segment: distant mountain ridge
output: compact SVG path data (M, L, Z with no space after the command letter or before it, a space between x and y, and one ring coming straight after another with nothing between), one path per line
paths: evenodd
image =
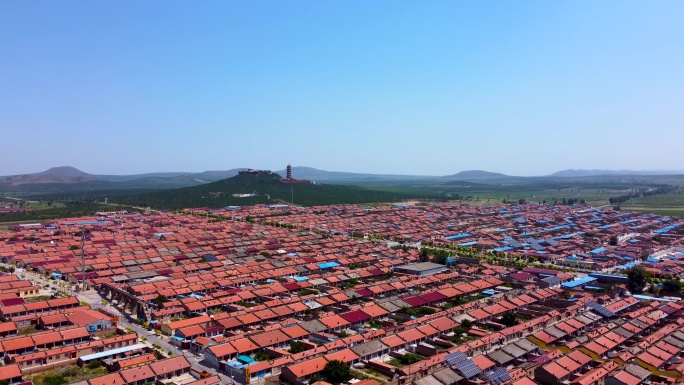
M670 175L684 175L684 171L668 170L614 170L607 170L595 169L591 170L583 169L567 169L548 175L551 177L582 177L605 176L617 176L621 175L628 176L647 176Z
M466 170L443 178L458 180L473 179L480 179L503 178L511 177L511 176L499 173L491 172L480 170Z
M86 178L93 177L93 175L84 172L74 167L68 166L60 166L56 167L53 167L45 171L33 174L32 175L40 176L45 175L51 175L67 177L82 178Z
M236 176L245 168L236 168L225 170L216 170L200 172L163 172L126 175L99 175L87 173L70 166L60 166L36 173L0 177L0 189L11 190L11 186L22 186L25 191L31 185L82 184L89 189L128 188L174 188L194 186L218 181ZM458 182L505 183L526 180L533 178L576 178L606 176L646 176L669 175L684 175L684 171L643 171L621 170L563 170L546 176L534 177L519 177L481 170L467 170L444 176L381 174L329 171L302 166L292 167L293 178L310 180L321 183L346 184L363 184L405 182ZM285 175L287 170L277 170L276 174Z

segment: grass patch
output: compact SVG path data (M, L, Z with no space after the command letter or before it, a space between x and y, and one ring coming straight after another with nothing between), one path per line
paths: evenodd
M50 300L51 298L50 296L46 296L44 295L42 296L28 297L24 299L26 303L33 303L37 302Z
M665 216L669 216L684 217L684 207L675 208L675 207L668 208L658 207L660 208L650 207L643 207L639 206L639 207L630 206L628 207L621 207L622 211L630 211L642 213L648 213L660 215Z
M31 376L25 376L24 379L28 381L32 381L35 385L64 385L70 383L82 381L97 377L102 376L108 373L107 369L101 366L91 368L86 366L82 368L75 366L49 371Z
M31 327L23 329L20 329L19 332L20 335L27 335L39 332L40 330L32 326Z
M318 294L318 292L317 290L307 289L303 289L298 292L298 296L304 296L309 295Z

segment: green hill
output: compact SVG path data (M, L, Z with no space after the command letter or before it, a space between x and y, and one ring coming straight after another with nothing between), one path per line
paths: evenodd
M409 198L406 194L382 191L377 191L355 186L316 184L285 184L280 182L281 176L277 174L269 175L241 175L211 183L190 187L114 197L115 202L139 206L149 206L162 209L176 209L196 207L224 207L230 205L243 205L289 203L294 199L294 204L307 206L351 203L391 202ZM251 197L234 197L233 194L256 194Z

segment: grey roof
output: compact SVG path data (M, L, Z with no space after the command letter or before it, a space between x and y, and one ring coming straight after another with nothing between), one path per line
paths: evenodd
M500 349L502 350L507 354L513 357L518 358L519 358L526 354L527 352L514 344L510 344Z
M149 278L157 276L157 273L153 271L149 271L145 272L141 272L131 273L127 275L132 279L138 279Z
M324 324L317 320L313 320L301 324L300 326L311 333L315 333L324 331L328 329L328 327Z
M643 322L636 319L634 319L630 321L630 323L640 328L641 329L645 329L649 327L649 325Z
M602 317L591 311L585 311L582 315L587 318L592 320L594 322L602 319Z
M426 376L413 382L417 385L442 385L442 383L436 379L436 378L431 375Z
M545 278L544 278L541 280L552 286L556 285L560 285L563 281L559 278L555 276L550 276Z
M579 315L575 317L575 321L576 320L586 325L588 325L592 323L593 321L589 318L583 316L583 315Z
M399 269L417 271L425 271L437 269L445 269L445 266L443 265L430 262L420 262L422 263L409 264L398 266L394 269Z
M510 246L516 248L521 248L522 246L523 245L519 242L515 240L510 240L508 241Z
M401 308L389 301L384 301L386 302L382 302L378 303L378 307L379 306L386 310L390 312L395 312L401 309Z
M448 368L432 374L441 384L446 385L452 385L459 382L463 380L464 378L454 371L449 368Z
M547 334L551 335L557 338L562 338L566 336L567 334L554 326L552 326L544 330Z
M613 331L617 334L627 339L633 338L634 334L625 329L621 327L618 327L618 328L611 330Z
M413 383L417 385L442 385L442 383L440 382L435 378L431 376L426 376L418 380L415 380Z
M501 365L504 365L514 360L514 358L507 354L503 351L500 349L486 356Z
M351 349L352 351L362 358L382 351L389 348L378 340L373 340L359 345L353 346Z
M664 341L671 345L672 345L680 349L684 349L684 341L682 341L672 336L668 336Z
M318 279L309 280L308 282L313 285L315 286L320 285L324 285L329 283L325 280L321 278L316 278Z
M517 341L516 340L515 345L522 349L527 353L535 351L539 349L539 346L526 339L521 339Z
M630 364L625 367L625 371L642 380L650 376L651 374L652 373L648 370L638 365L634 364Z
M559 246L560 244L556 241L552 239L545 239L544 241L551 246Z
M684 341L684 333L680 332L681 331L677 331L673 333L670 335L680 340Z
M403 308L412 307L411 305L404 301L400 299L395 299L397 300L392 300L391 303L398 307Z

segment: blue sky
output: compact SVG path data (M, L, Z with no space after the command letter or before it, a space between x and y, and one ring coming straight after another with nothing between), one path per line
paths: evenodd
M614 169L684 169L684 22L684 1L227 1L201 2L165 1L4 1L0 7L0 175L41 171L52 166L70 165L91 173L124 174L160 171L203 171L244 167L282 169L286 163L338 171L443 175L474 168L516 175L543 175L567 168Z

